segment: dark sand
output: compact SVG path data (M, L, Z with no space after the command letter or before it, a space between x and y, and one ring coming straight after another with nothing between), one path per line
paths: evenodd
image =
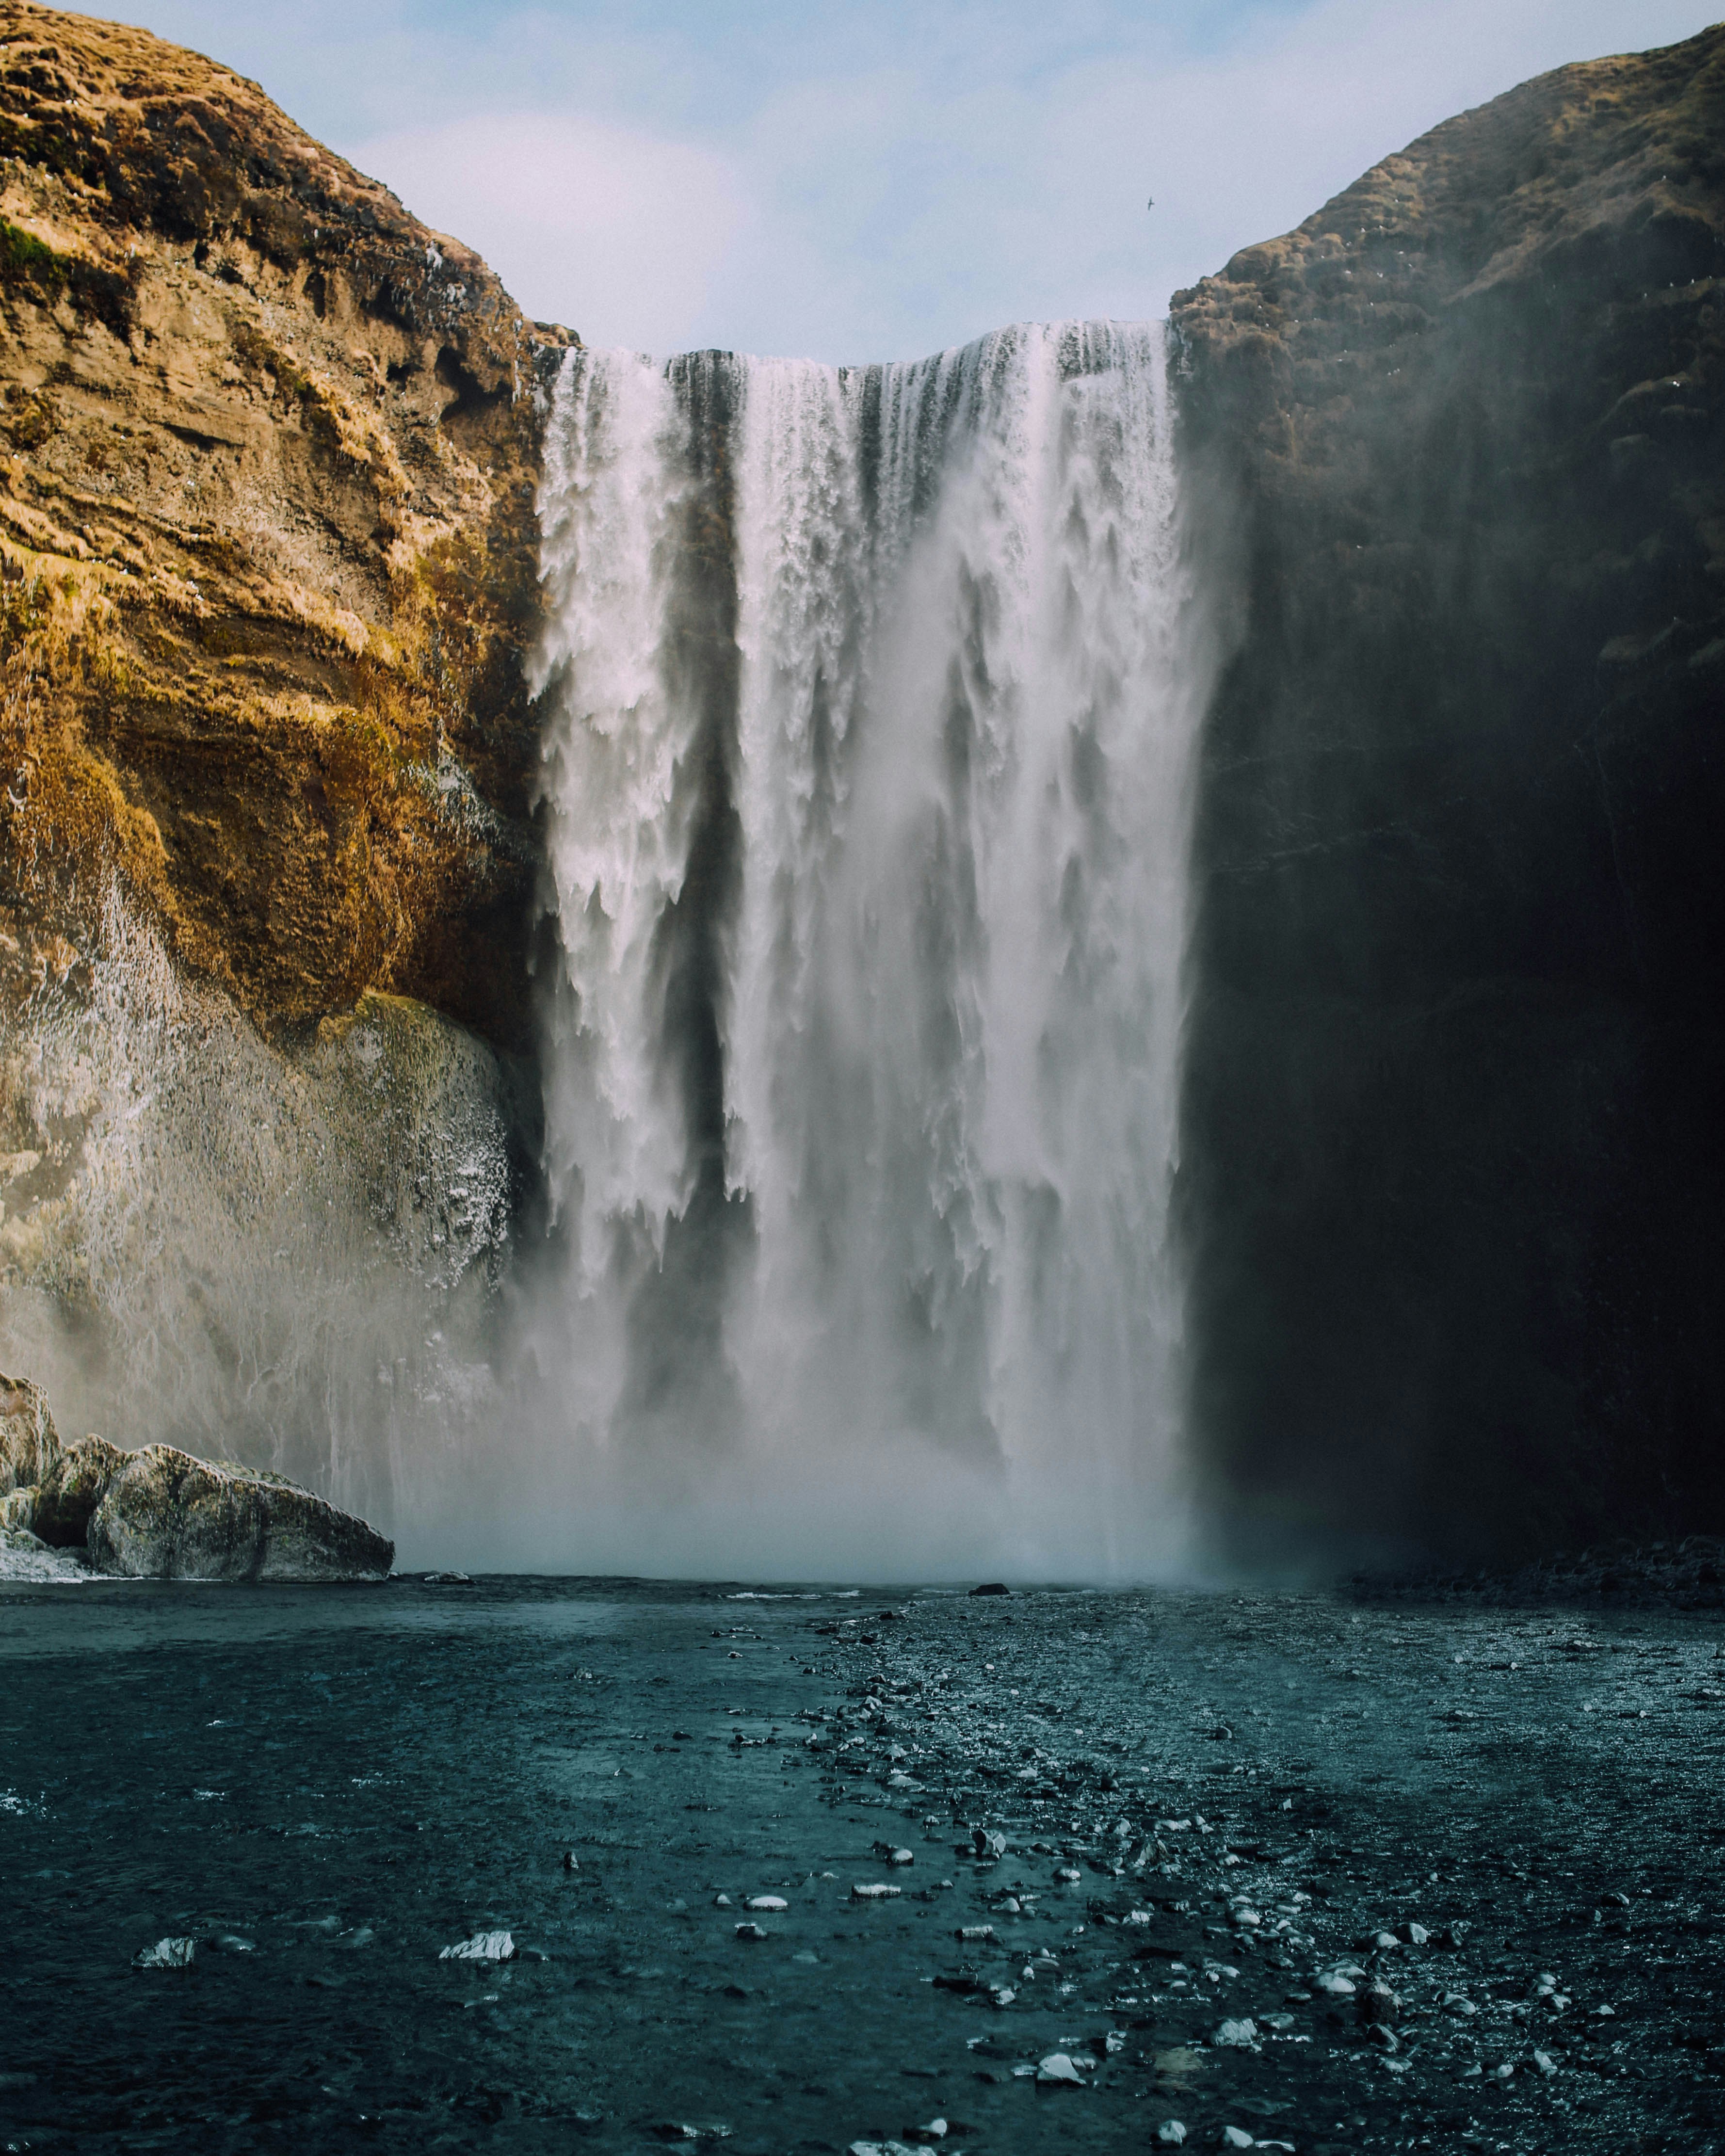
M1237 2134L1298 2150L1725 2150L1725 1650L1718 1614L1149 1594L734 1599L722 1589L513 1580L315 1590L85 1586L0 1591L0 1821L7 1949L0 1979L0 2143L20 2150L648 2149L723 2133L737 2156L785 2156L914 2138L944 2119L944 2152L1147 2151L1173 2118L1195 2149ZM439 1948L493 1928L511 1933L518 1955L502 1965L440 1962ZM135 1969L138 1951L166 1937L198 1941L189 1967ZM1383 2041L1358 2016L1377 1981L1397 1994ZM998 1861L955 1855L976 1825L1008 1837ZM1057 2052L1076 2061L1076 2087L1024 2071ZM1224 2022L1251 2021L1245 2046L1219 2042Z

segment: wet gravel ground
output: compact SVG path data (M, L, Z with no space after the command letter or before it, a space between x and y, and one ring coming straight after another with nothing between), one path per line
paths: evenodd
M744 1599L721 1589L494 1580L311 1591L98 1586L0 1593L0 2148L643 2150L722 2138L738 2156L925 2145L968 2152L1144 2151L1171 2144L1327 2150L1725 2150L1725 1639L1718 1612L1358 1605L1322 1597L1073 1594ZM449 1945L506 1931L507 1961L439 1959ZM160 1940L193 1941L185 1965L133 1966Z

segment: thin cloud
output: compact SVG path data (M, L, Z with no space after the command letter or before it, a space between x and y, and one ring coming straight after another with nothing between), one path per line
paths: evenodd
M530 315L566 321L594 342L624 342L655 352L677 348L713 300L714 290L752 213L747 181L722 151L580 116L476 115L440 126L398 131L357 146L352 160L388 184L424 221L477 249Z

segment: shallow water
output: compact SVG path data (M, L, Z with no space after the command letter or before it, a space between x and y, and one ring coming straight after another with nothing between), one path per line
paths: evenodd
M943 2151L1139 2150L1173 2118L1210 2147L1226 2127L1297 2149L1725 2148L1725 2062L1719 2007L1725 1667L1717 1615L1356 1606L1316 1598L1071 1594L741 1599L725 1588L519 1579L316 1590L91 1586L0 1593L0 1827L8 1948L0 1978L0 2127L16 2149L645 2148L725 2129L735 2152L837 2151L947 2123ZM1393 2052L1357 2021L1358 1998L1380 1974L1404 2002ZM439 1962L442 1947L506 1928L521 1953L502 1966ZM133 1969L140 1948L176 1936L199 1941L189 1968ZM1074 2088L1018 2071L1056 2051L1085 2061ZM1008 1835L998 1862L954 1854L977 1824ZM1425 1944L1362 1945L1411 1918L1435 1933ZM1252 2021L1255 2050L1216 2042L1225 2020ZM898 1897L856 1902L855 1883L899 1885ZM1320 1988L1339 1964L1353 1994Z

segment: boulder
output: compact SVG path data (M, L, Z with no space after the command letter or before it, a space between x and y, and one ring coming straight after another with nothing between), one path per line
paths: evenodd
M44 1477L36 1494L33 1520L28 1522L42 1542L55 1547L73 1548L86 1543L90 1522L109 1484L129 1455L100 1435L90 1435L64 1448Z
M230 1464L203 1461L167 1445L153 1445L121 1457L90 1517L86 1546L96 1569L129 1577L259 1581L326 1581L382 1578L393 1564L394 1544L362 1522L296 1486Z
M0 1376L0 1493L39 1486L62 1449L44 1392L28 1381Z

